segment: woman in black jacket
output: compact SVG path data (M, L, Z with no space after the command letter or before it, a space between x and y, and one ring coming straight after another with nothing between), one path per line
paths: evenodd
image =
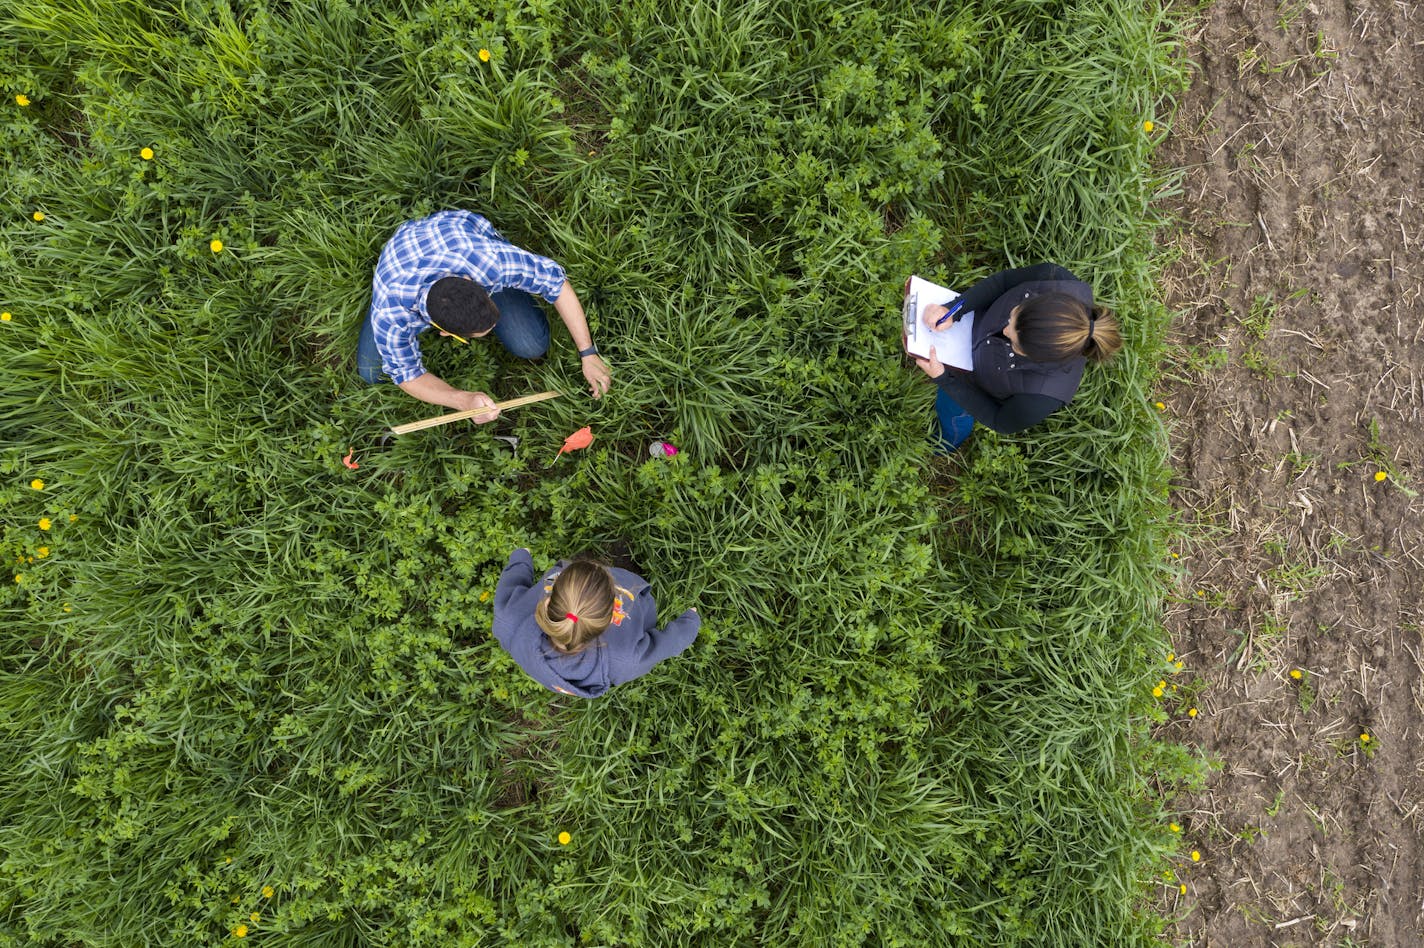
M969 436L975 420L1001 433L1015 433L1034 425L1070 402L1078 387L1087 360L1106 361L1122 347L1118 323L1109 311L1093 305L1092 288L1061 266L1046 264L998 272L974 285L962 297L953 319L974 313L972 371L949 368L940 363L933 348L928 358L914 358L917 365L939 386L936 403L944 449L953 450ZM931 304L920 315L931 328L950 310Z

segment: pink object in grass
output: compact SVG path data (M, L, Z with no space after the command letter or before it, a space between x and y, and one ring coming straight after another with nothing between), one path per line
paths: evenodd
M649 452L650 456L655 457L671 457L679 454L679 449L671 443L663 441L655 441L650 445Z

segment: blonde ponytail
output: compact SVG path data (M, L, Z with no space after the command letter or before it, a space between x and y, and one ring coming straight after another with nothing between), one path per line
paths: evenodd
M606 630L613 618L614 582L609 570L597 563L580 560L569 564L554 580L550 593L535 607L535 620L557 650L566 654L576 654L583 651Z
M1089 331L1084 344L1083 353L1086 357L1096 362L1104 362L1116 354L1123 346L1119 324L1113 312L1104 307L1094 307L1090 315Z
M1056 362L1080 356L1099 362L1105 361L1122 348L1122 341L1118 322L1112 312L1102 307L1089 308L1082 302L1069 294L1054 292L1031 297L1017 308L1016 332L1018 345L1023 354L1038 362Z

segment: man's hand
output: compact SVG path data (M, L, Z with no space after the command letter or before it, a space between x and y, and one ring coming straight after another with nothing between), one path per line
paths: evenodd
M484 407L492 409L489 413L474 416L471 420L478 424L483 424L493 421L498 417L500 412L495 403L489 396L482 392L460 392L453 400L459 404L453 405L457 411L468 411Z
M399 384L400 388L407 393L423 401L458 411L467 411L484 407L493 407L496 403L483 392L471 392L455 388L434 374L427 372L416 378ZM499 416L499 412L497 408L491 413L475 416L476 423L483 424L493 420Z
M568 330L577 350L583 351L589 348L593 343L582 306L570 283L566 279L554 304L555 309ZM591 395L597 399L607 392L611 384L611 374L607 365L597 354L581 357L581 369L590 386Z
M590 385L590 390L593 397L597 399L607 392L611 384L611 372L600 356L595 354L581 358L583 375Z
M931 346L928 358L912 357L918 367L934 380L938 378L945 373L945 366L938 360L935 347Z

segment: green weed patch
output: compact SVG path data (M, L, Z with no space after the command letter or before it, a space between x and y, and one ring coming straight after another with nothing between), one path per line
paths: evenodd
M1146 945L1159 925L1139 907L1171 842L1155 827L1156 785L1186 772L1176 752L1146 739L1165 649L1158 623L1168 522L1163 437L1149 396L1165 318L1152 287L1152 138L1141 125L1181 79L1161 13L1133 4L603 0L264 3L2 0L4 74L0 321L0 552L15 564L0 605L0 945L208 945L240 937L289 945ZM566 334L541 365L511 361L491 345L425 347L433 371L504 398L555 387L569 394L486 425L433 429L380 445L383 428L431 413L393 386L361 386L353 349L378 249L402 221L450 206L480 211L511 240L565 264L616 377L608 398L588 399ZM931 385L898 358L898 291L910 271L958 286L1003 266L1045 258L1084 274L1124 319L1129 351L1087 380L1074 405L1022 437L980 432L950 461L930 459ZM554 696L523 675L490 638L491 593L507 552L522 544L543 564L578 551L625 551L654 583L665 616L698 605L705 630L690 652L591 704ZM549 466L565 434L589 423L595 446ZM646 443L663 436L683 449L675 460L648 460Z

